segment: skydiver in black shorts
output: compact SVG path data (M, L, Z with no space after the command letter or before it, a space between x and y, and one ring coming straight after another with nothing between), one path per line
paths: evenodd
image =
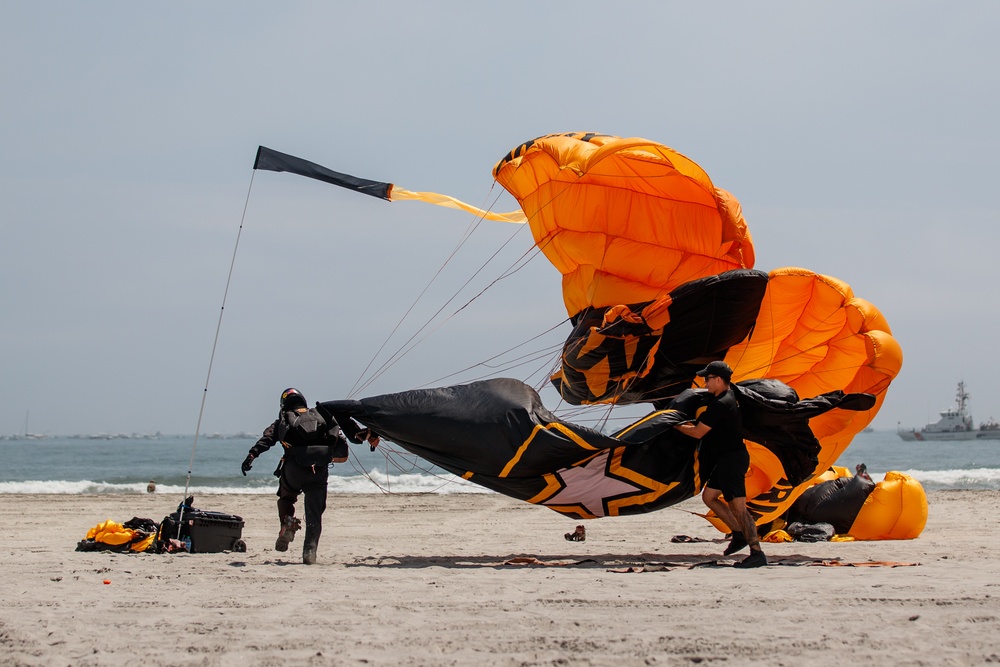
M677 430L700 441L698 450L701 476L705 484L702 494L703 501L730 529L733 538L723 553L730 556L746 546L750 546L750 555L733 566L740 568L752 568L767 565L767 559L760 546L755 524L746 507L745 475L749 467L749 455L743 440L740 410L730 385L732 370L724 361L713 361L696 374L705 379L705 386L714 397L696 423L689 422L675 426Z

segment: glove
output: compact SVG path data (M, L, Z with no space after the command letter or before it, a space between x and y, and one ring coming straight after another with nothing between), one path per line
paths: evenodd
M379 444L380 440L379 436L370 430L366 428L357 435L364 443L366 440L370 447L370 451L374 452Z
M250 471L252 467L252 462L255 458L253 454L248 454L244 461L243 461L241 465L241 469L243 476L246 476L248 471Z

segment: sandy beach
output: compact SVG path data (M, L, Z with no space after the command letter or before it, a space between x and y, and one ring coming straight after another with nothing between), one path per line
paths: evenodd
M677 665L706 663L732 665L853 665L884 664L971 665L1000 662L1000 535L996 511L1000 491L942 491L931 493L929 525L917 541L766 544L772 566L747 572L724 566L722 536L694 513L702 509L697 499L653 514L587 522L587 541L570 543L563 536L578 524L553 512L496 495L331 495L317 565L302 566L300 540L284 555L272 549L277 526L273 496L215 495L195 499L198 508L239 514L245 521L246 553L156 555L74 551L90 527L106 519L164 518L180 499L161 495L9 495L0 510L2 581L0 589L0 665ZM709 539L705 542L672 543L674 535Z

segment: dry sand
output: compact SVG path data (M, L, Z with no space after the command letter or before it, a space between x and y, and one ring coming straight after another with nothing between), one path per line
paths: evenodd
M553 512L496 495L331 495L318 565L301 565L301 536L284 555L272 550L277 525L273 496L218 495L196 498L197 507L242 515L247 553L155 555L73 551L90 527L108 518L122 522L136 516L161 520L180 499L161 495L7 496L0 512L0 665L640 665L970 665L1000 662L1000 535L997 510L1000 491L931 493L929 525L918 540L895 542L766 544L773 566L750 571L712 565L724 545L721 535L690 511L702 511L697 499L653 514L587 522L587 541L569 543L563 536L578 524ZM919 564L915 566L820 566L829 558L856 565L878 560ZM708 542L671 543L677 534L712 539ZM510 564L511 559L536 559L550 564Z

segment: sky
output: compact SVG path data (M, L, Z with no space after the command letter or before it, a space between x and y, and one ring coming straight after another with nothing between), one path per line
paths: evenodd
M257 432L276 416L278 394L286 386L298 386L311 401L364 396L477 378L495 372L525 379L542 377L567 329L556 270L532 249L529 230L415 202L388 203L288 174L252 170L258 144L340 171L509 211L517 204L492 181L491 168L512 147L540 135L573 130L642 137L666 144L692 158L741 202L754 240L758 269L799 266L840 278L883 312L903 350L904 364L873 426L922 426L952 403L958 380L965 380L977 422L1000 413L997 357L1000 214L994 202L1000 152L999 4L992 2L695 3L654 0L638 2L370 3L287 2L139 3L7 2L0 11L0 434ZM524 363L477 365L537 336L512 354Z

